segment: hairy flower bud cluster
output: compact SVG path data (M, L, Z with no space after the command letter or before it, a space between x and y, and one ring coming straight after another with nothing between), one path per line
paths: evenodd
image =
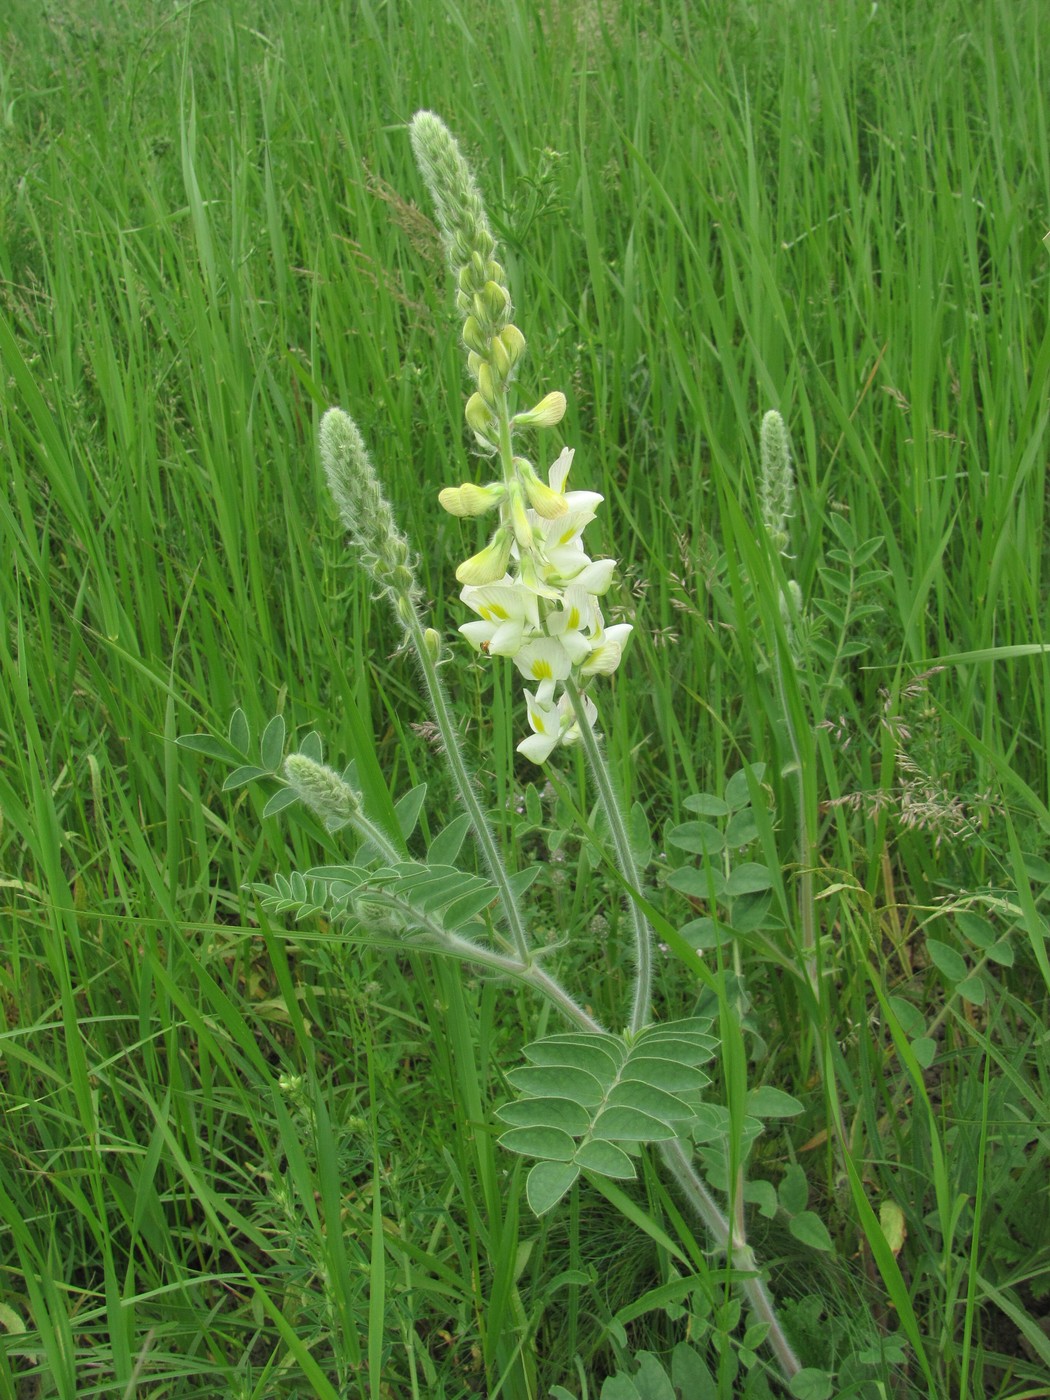
M353 419L341 409L333 408L324 413L319 432L320 455L330 490L344 524L360 551L361 561L382 589L406 600L419 596L408 543L396 526L391 507L384 494L360 433Z

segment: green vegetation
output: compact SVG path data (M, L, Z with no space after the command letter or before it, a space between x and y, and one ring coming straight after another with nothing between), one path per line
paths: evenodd
M407 135L416 108L438 110L464 143L482 184L528 349L518 377L526 403L557 386L569 399L565 423L542 434L539 464L575 445L574 485L606 495L587 548L622 561L605 615L636 627L620 668L598 696L610 766L656 835L646 911L662 942L654 983L659 1020L712 1020L710 1181L728 1186L748 1149L747 1228L805 1368L795 1395L1018 1399L1050 1395L1050 1052L1047 1047L1050 754L1046 501L1049 364L1047 9L1037 0L831 5L818 0L434 3L11 1L0 47L0 546L0 1397L400 1397L668 1395L781 1394L737 1290L663 1174L643 1158L635 1181L585 1180L538 1222L527 1209L528 1162L497 1145L524 1044L565 1028L533 992L380 937L366 942L273 911L252 886L345 857L339 835L300 809L264 816L273 780L223 790L227 756L277 771L285 739L345 764L387 833L410 824L403 794L431 785L412 841L425 850L450 802L399 630L347 552L317 457L317 422L333 403L354 413L418 563L430 621L457 656L443 671L499 837L529 869L550 966L605 1027L626 1025L632 927L592 832L582 758L564 749L539 770L514 752L526 731L518 677L461 647L455 564L484 543L484 529L441 512L436 492L479 475L461 414L469 386L442 251ZM769 408L784 415L798 491L783 556L762 538L759 426ZM216 735L209 755L175 745L192 732Z

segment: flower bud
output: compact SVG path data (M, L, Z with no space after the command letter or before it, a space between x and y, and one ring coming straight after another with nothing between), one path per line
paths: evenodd
M479 486L472 483L466 483L460 486L444 488L439 494L439 503L450 514L459 517L480 516L495 508L507 493L502 483L494 483L484 486Z
M439 662L441 654L442 644L440 633L436 629L427 628L424 633L424 645L431 661L435 664Z
M510 359L512 366L516 364L523 354L526 347L525 337L517 326L511 322L506 325L500 333L500 339Z
M480 394L475 392L468 400L464 412L467 423L477 436L490 443L496 443L498 439L498 422L485 403Z
M477 554L460 564L456 571L456 579L462 584L482 585L496 582L503 578L506 573L510 561L512 538L510 531L501 525L494 534L488 546Z
M483 357L487 357L489 346L489 341L475 315L467 315L462 332L462 338L468 349L476 352Z
M496 410L503 387L491 365L483 361L478 363L477 374L478 391L485 402L492 410Z
M316 813L330 827L343 825L362 810L361 795L334 770L300 753L288 755L284 763L284 776L290 787L302 803Z
M512 370L512 364L499 336L495 335L491 340L489 347L489 359L495 373L502 384L506 384L509 380Z
M475 304L480 303L489 321L501 325L505 322L510 312L511 298L506 288L494 281L488 280L481 293L475 297Z
M520 482L516 480L509 486L509 514L514 534L520 550L531 551L534 544L533 528L526 512L524 494Z
M567 512L568 502L564 496L554 491L540 480L531 464L522 458L514 458L514 464L530 505L543 519L556 519Z
M546 396L530 410L515 415L511 424L516 427L544 427L553 426L560 422L566 410L566 399L564 394L559 391L554 391ZM500 335L505 345L507 331L518 329L510 324Z

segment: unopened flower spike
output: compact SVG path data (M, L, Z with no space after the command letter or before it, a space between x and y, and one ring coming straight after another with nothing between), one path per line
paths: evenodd
M333 408L324 413L319 430L320 455L330 490L344 524L360 552L361 562L381 587L397 595L412 599L419 595L408 544L398 527L355 421L341 409Z

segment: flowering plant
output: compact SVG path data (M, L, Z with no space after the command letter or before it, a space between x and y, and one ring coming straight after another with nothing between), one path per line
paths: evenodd
M726 1109L701 1101L708 1079L701 1067L719 1045L711 1016L652 1022L653 907L645 892L638 847L597 733L592 684L618 668L632 629L627 623L606 624L601 605L613 582L615 561L589 557L581 537L604 499L594 491L566 488L575 453L565 447L542 476L514 441L523 432L561 422L567 408L564 394L550 391L526 412L513 412L510 395L526 342L512 319L507 280L476 184L452 135L436 115L421 111L411 122L412 147L434 201L454 284L472 389L464 413L483 460L499 466L491 481L445 486L438 498L445 510L463 519L497 513L488 542L455 570L462 602L475 616L458 629L476 653L511 659L524 681L529 732L517 750L537 765L548 761L559 746L580 745L589 768L633 932L633 989L623 1030L609 1030L549 969L536 948L524 899L532 874L510 872L474 782L439 669L445 644L423 618L412 550L400 531L358 428L343 409L330 408L320 424L320 453L328 484L362 567L391 606L420 667L445 762L463 811L432 840L425 859L413 857L409 843L420 806L412 793L395 805L400 829L390 830L371 815L351 767L340 773L324 764L316 734L283 761L284 721L272 721L262 739L263 767L241 767L233 779L279 775L284 785L265 809L271 813L299 800L334 830L349 826L362 840L351 860L251 886L266 908L300 917L324 913L331 927L395 935L532 988L557 1011L569 1028L523 1047L526 1063L506 1076L518 1097L498 1110L506 1150L533 1159L525 1192L535 1215L550 1212L582 1176L608 1183L636 1178L638 1158L651 1146L734 1273L750 1303L755 1333L769 1343L784 1379L800 1370L744 1234L742 1165L735 1163L728 1213L715 1199L694 1159L694 1146L728 1133ZM459 854L468 827L475 838L484 872L460 868ZM753 1137L761 1110L751 1101L745 1131Z

